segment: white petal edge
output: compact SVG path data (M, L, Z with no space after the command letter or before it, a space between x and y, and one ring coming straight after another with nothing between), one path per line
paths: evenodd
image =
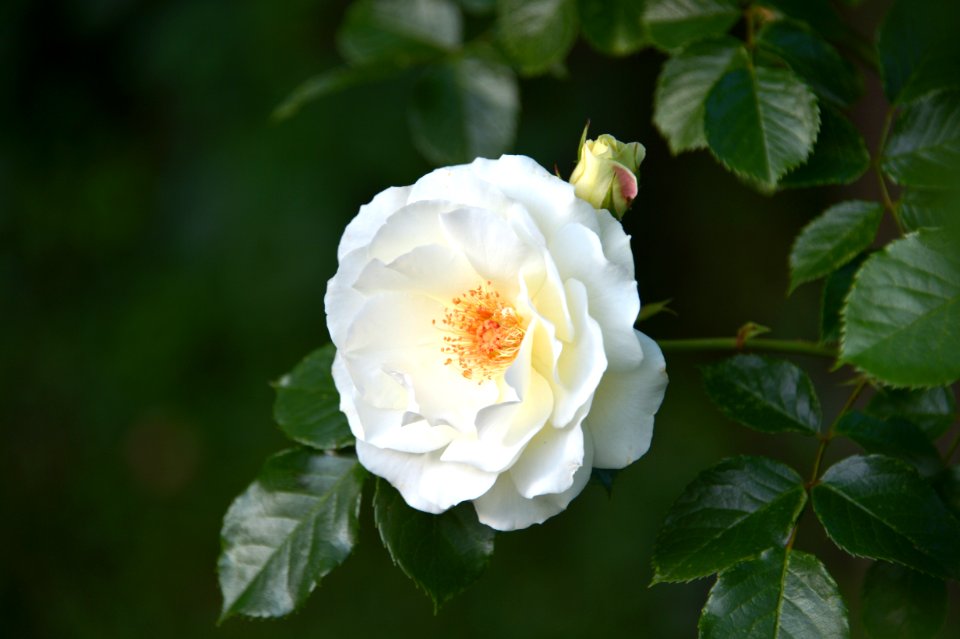
M358 440L356 450L360 463L370 472L387 480L399 491L410 506L428 513L440 513L461 502L475 499L489 491L499 475L481 471L468 465L441 461L439 452L412 454L382 449Z
M383 226L387 219L407 203L412 187L391 187L378 194L367 204L362 206L357 214L346 227L338 247L337 259L342 261L344 256L353 251L367 246L379 229Z
M522 529L543 522L566 509L570 502L581 492L588 482L592 471L593 446L589 434L585 432L583 439L584 449L583 464L575 474L571 486L562 493L542 495L529 499L522 497L516 487L510 473L502 473L492 488L482 496L472 501L480 522L497 530L506 531Z
M649 448L652 436L655 414L661 406L668 380L663 354L656 342L637 330L636 337L643 351L643 359L633 371L607 371L596 391L591 409L584 422L586 430L590 431L594 444L594 466L598 468L617 469L625 467L646 453Z

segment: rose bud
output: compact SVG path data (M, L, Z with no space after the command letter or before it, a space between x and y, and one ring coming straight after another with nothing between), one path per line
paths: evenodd
M570 183L574 185L576 195L588 202L598 209L606 209L619 219L621 219L638 193L637 171L645 156L645 147L638 142L622 143L612 136L607 134L600 135L596 140L586 140L586 128L580 144L579 161L570 178Z

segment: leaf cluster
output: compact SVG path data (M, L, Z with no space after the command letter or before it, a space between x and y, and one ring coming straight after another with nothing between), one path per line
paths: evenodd
M326 575L344 561L357 543L363 489L370 478L351 449L355 443L345 417L339 410L339 399L331 373L336 350L330 344L312 353L275 383L274 417L282 432L299 445L270 457L254 481L230 506L223 522L218 573L224 599L220 621L236 615L251 617L279 617L297 610ZM493 553L494 531L478 522L474 510L465 505L435 516L410 509L396 490L379 479L372 498L374 517L382 542L396 565L430 596L436 609L479 577Z
M700 619L700 637L849 637L848 611L837 585L819 558L794 548L800 517L808 503L833 543L849 554L879 560L864 579L863 620L872 637L932 637L944 622L947 596L944 579L960 579L960 522L955 501L958 466L949 466L951 451L942 457L934 442L955 422L956 402L950 388L903 390L880 388L861 411L851 409L867 382L861 379L845 409L825 428L814 383L798 365L785 360L755 355L739 355L702 368L707 395L728 418L766 434L788 433L818 439L820 444L810 478L805 481L793 468L767 457L731 457L698 474L669 510L653 551L654 582L677 582L717 575ZM845 437L863 448L865 454L847 457L820 473L823 450L834 437Z
M872 39L853 31L828 0L356 0L345 15L336 40L345 64L306 81L276 110L277 118L288 117L313 99L363 83L398 77L410 79L409 124L415 145L434 164L450 164L509 151L517 129L520 78L564 73L563 62L579 36L606 55L629 55L651 46L666 56L655 90L653 120L674 154L705 148L732 173L764 193L786 188L852 183L871 170L880 192L879 201L845 199L820 212L799 232L788 259L790 291L822 279L820 352L835 353L835 369L853 368L856 386L846 406L825 423L816 387L805 371L791 361L744 354L702 368L707 395L728 418L763 433L815 439L818 450L807 478L776 459L744 456L724 460L695 477L667 515L653 556L654 582L680 582L717 575L699 623L701 637L848 637L850 624L843 596L821 560L794 547L801 514L809 507L834 544L849 554L875 560L863 583L863 624L872 637L933 637L946 615L946 579L960 579L960 467L951 462L957 444L955 386L960 377L960 74L960 41L950 31L960 20L960 5L932 0L897 0ZM226 616L279 616L296 609L329 571L344 561L354 546L366 474L358 464L330 372L333 350L317 350L276 384L275 421L297 447L276 455L226 513L219 570ZM392 487L379 480L371 498L380 537L394 561L439 606L478 577L493 552L493 533L466 507L437 516L412 511ZM879 75L889 105L877 149L872 155L847 113L864 91L863 69ZM834 438L846 438L864 450L821 471L825 450ZM884 221L899 234L884 244ZM609 489L611 474L596 474Z

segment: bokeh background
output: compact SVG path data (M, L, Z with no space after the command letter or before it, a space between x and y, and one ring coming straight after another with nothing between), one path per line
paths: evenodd
M730 453L767 453L809 473L813 443L794 436L767 437L748 432L719 416L704 399L696 367L716 355L669 355L670 384L650 454L619 475L611 497L594 484L563 514L534 529L499 536L493 565L480 581L434 616L428 599L391 564L365 509L361 544L345 564L326 579L302 611L281 621L216 621L220 604L215 568L222 514L269 454L287 445L272 423L270 382L327 339L322 300L340 233L357 208L386 186L412 183L430 168L412 147L405 121L413 74L324 98L282 125L268 121L272 109L304 78L337 64L333 37L347 3L321 0L6 0L0 4L0 517L0 636L11 638L206 637L691 637L710 582L649 587L651 547L667 507L696 473ZM516 151L570 173L582 124L647 145L640 198L624 224L633 236L641 298L650 301L672 298L676 316L660 315L643 326L655 338L732 335L748 319L775 328L776 336L817 338L819 289L809 284L787 299L786 257L792 238L805 222L843 194L871 194L869 184L759 196L700 153L673 158L650 123L653 85L662 57L652 50L620 60L602 57L580 42L568 60L568 76L524 80ZM865 564L832 549L812 523L802 526L797 547L819 553L840 583L858 630L858 587ZM821 362L800 359L820 385L828 417L847 394ZM855 116L870 139L879 130L880 96L873 81ZM873 28L882 4L856 14L863 28ZM959 629L956 587L945 638Z

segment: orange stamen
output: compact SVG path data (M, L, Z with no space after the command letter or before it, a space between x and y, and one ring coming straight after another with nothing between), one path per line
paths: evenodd
M447 309L442 320L442 330L450 334L443 337L444 345L440 350L449 356L444 365L458 364L464 378L481 382L492 378L507 368L516 357L524 336L521 320L513 307L503 302L499 293L489 288L491 284L489 281L465 292L462 296L453 298L451 307Z

